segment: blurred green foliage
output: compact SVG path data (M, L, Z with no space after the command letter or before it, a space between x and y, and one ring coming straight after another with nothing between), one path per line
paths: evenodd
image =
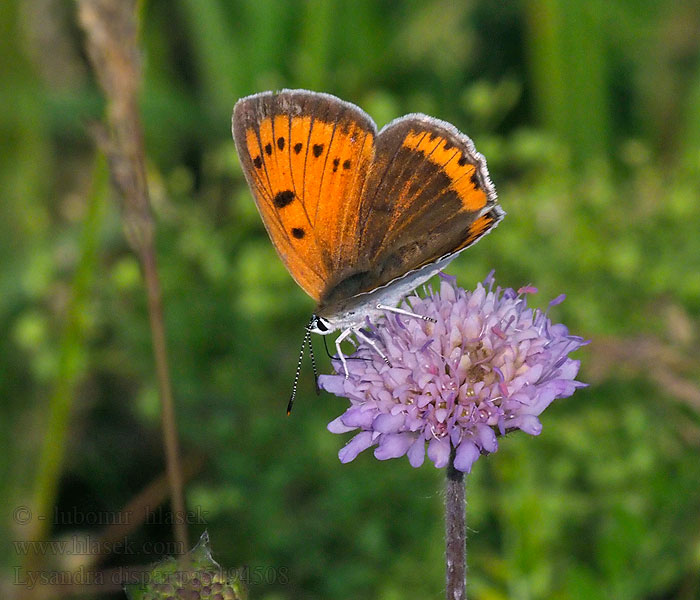
M206 465L187 485L188 505L206 511L206 522L191 525L193 540L207 526L216 557L223 565L287 569L288 578L253 582L250 598L437 598L443 588L442 473L427 465L414 471L405 459L380 463L368 451L346 466L335 455L345 441L324 428L344 407L337 398L315 396L307 369L293 417L284 414L304 325L313 305L289 277L270 245L242 177L230 133L230 110L238 97L266 89L301 87L334 93L365 108L380 125L401 114L422 111L457 124L486 156L507 217L499 228L450 267L467 288L494 269L501 285L539 287L536 306L565 291L569 298L552 316L593 341L581 354L581 379L594 385L547 410L542 436L510 435L495 455L479 460L468 479L469 587L471 599L700 599L700 415L698 319L700 307L700 4L692 0L531 0L499 2L328 0L148 1L142 5L144 84L142 105L172 369L184 455L205 455ZM86 61L72 3L65 0L9 0L0 4L0 189L0 376L1 436L12 443L0 460L2 505L11 509L0 525L3 539L22 538L9 512L30 500L37 484L36 463L49 428L50 403L71 384L70 422L56 503L60 510L119 510L163 471L158 404L143 285L137 261L125 242L115 202L93 212L104 174L86 125L102 115L103 103ZM2 557L3 597L17 591L12 569L20 560L8 545ZM169 539L168 526L145 525L131 535L138 540ZM153 562L159 555L110 556L108 566ZM51 535L67 535L79 527L57 525ZM59 568L70 557L53 556Z

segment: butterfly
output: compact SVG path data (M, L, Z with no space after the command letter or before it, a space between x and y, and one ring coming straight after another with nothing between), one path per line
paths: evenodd
M347 376L347 367L340 345L351 333L371 344L390 365L382 350L360 330L367 320L382 316L386 310L421 317L395 307L402 298L440 271L460 253L494 228L504 217L483 156L477 152L471 139L448 123L423 114L408 114L389 123L379 131L370 116L357 106L329 94L300 90L260 93L240 99L234 107L232 121L233 136L242 168L271 241L292 277L317 304L306 332L326 335L341 330L335 344Z

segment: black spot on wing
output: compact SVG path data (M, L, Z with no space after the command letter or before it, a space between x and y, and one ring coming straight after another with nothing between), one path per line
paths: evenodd
M476 190L481 190L482 186L477 174L476 170L470 178L470 180Z
M272 147L270 143L267 143L265 147L265 152L269 155L273 154L272 153Z
M283 208L287 206L293 202L295 198L295 193L291 190L285 190L277 193L273 199L273 202L277 208Z
M333 161L333 172L336 172L338 168L340 161L340 160L337 156Z
M298 239L302 239L305 235L305 231L303 228L299 228L295 227L296 228L292 228L291 232L294 238Z
M312 149L314 157L320 157L322 153L324 148L324 144L314 144Z
M263 162L262 164L262 160L260 156L258 156L254 158L253 162L254 166L258 169L262 168Z
M283 137L279 137L277 141L277 145L279 149L279 150L283 150L285 146L285 138Z
M299 154L301 152L303 145L301 142L297 142L293 147L295 154Z
M351 165L351 161L348 159L343 162L343 168L347 170L350 169Z

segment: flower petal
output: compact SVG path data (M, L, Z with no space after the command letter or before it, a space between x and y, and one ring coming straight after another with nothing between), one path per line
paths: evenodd
M379 439L379 446L375 449L374 454L377 459L382 460L393 458L397 458L404 455L412 444L414 440L414 436L410 434L394 434L382 434Z
M492 428L486 425L480 425L476 428L477 438L480 446L486 451L490 453L496 451L498 447L498 444L495 433Z
M425 442L422 437L419 436L413 443L407 452L410 465L415 468L419 467L423 464L425 457Z
M433 438L429 443L427 453L430 460L432 460L436 468L442 468L446 466L449 460L450 454L450 442L446 439L441 439Z
M517 426L524 432L535 436L540 434L542 430L542 425L537 416L533 415L521 415L517 420Z
M352 461L359 453L368 448L373 444L372 433L368 431L360 433L353 438L340 450L338 455L341 463L346 463Z
M319 388L339 396L342 396L344 392L344 377L337 375L329 375L323 374L318 376L318 384Z
M457 447L454 462L455 469L467 473L469 473L474 462L479 458L480 454L479 450L473 442L465 440Z
M343 414L332 421L327 425L327 429L332 433L340 434L348 432L353 430L357 427L347 427L343 422Z
M380 433L394 433L400 430L404 424L406 419L404 414L399 414L395 415L384 413L376 417L372 423L372 429Z

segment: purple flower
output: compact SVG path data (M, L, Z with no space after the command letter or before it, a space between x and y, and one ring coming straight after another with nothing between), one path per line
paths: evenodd
M456 469L468 473L478 456L498 450L497 436L516 429L538 436L542 427L538 417L554 399L567 397L584 384L575 380L581 361L570 359L568 354L587 343L580 337L570 335L563 324L552 324L546 313L527 307L526 295L538 291L529 285L518 290L495 288L491 273L472 293L458 288L454 277L443 275L439 293L430 292L426 299L414 294L403 303L402 308L434 319L435 323L386 311L384 319L363 332L378 343L391 361L391 367L365 342L360 341L352 358L348 357L348 380L338 359L332 361L336 375L321 375L318 382L323 389L350 400L350 407L327 426L334 434L360 429L339 453L340 462L350 462L363 450L376 445L375 457L381 460L407 455L411 465L418 468L424 461L427 441L427 455L439 469L446 465L454 447ZM559 295L550 305L560 304L565 297Z

